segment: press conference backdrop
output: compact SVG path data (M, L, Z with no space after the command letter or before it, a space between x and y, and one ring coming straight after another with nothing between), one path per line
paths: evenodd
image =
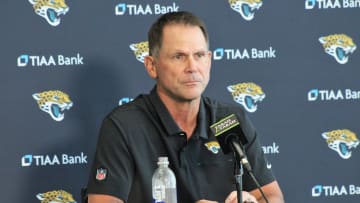
M147 53L147 32L151 23L162 14L170 11L189 10L204 19L209 28L212 57L212 76L205 95L244 107L258 130L268 164L274 171L288 203L351 203L360 202L360 151L359 146L360 124L360 88L359 84L360 66L360 26L360 0L230 0L194 1L168 0L137 1L123 0L100 1L48 0L28 0L16 1L4 0L0 2L1 40L0 82L1 98L0 131L2 139L0 146L1 168L0 202L23 203L53 199L56 194L62 195L65 200L59 202L80 202L80 189L86 185L90 166L94 153L100 124L105 115L114 108L135 98L139 94L149 92L155 83L146 75L142 59Z

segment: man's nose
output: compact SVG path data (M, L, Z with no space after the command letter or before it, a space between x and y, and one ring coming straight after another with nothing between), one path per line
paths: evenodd
M187 59L186 64L186 71L191 72L197 71L196 70L197 65L196 67L196 65L197 63L194 57L193 56L189 56Z

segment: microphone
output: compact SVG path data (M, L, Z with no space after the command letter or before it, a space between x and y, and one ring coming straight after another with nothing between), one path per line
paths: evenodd
M243 149L244 144L249 143L243 132L240 126L240 122L236 118L235 114L231 114L210 126L211 131L213 132L224 154L227 154L234 151L236 157L243 166L244 166L259 190L264 199L266 203L270 203L269 202L260 185L253 173L251 166L249 162ZM238 195L238 202L242 202L241 193L241 185L239 184L237 185ZM240 182L237 178L238 184Z
M252 171L250 164L247 159L246 155L243 149L243 145L249 142L248 141L247 139L244 135L240 126L240 122L236 118L235 114L231 114L210 126L211 129L219 143L220 146L224 154L227 154L231 152L235 152L239 159L241 164L250 172Z

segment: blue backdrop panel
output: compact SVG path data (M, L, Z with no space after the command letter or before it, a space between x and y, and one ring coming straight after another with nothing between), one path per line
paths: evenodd
M62 194L67 200L80 202L80 189L86 185L90 166L95 149L100 124L105 115L117 106L130 101L139 94L148 92L154 83L147 75L140 57L147 50L133 50L135 44L146 42L148 30L152 22L163 13L180 10L188 10L203 18L208 26L210 37L210 48L213 54L211 80L205 94L224 101L241 105L245 108L258 130L268 161L268 167L272 167L285 195L286 202L336 203L341 202L356 203L360 201L359 123L360 113L359 56L360 30L358 26L360 0L302 0L254 1L240 0L196 1L162 0L144 1L116 0L100 2L91 0L83 1L59 0L57 4L47 0L10 1L6 0L0 3L2 10L0 14L1 29L0 36L0 84L1 98L0 131L2 138L0 145L1 171L3 183L0 187L0 202L40 202L44 199L50 199L53 194ZM229 90L229 86L241 88L237 93L243 100L236 100Z

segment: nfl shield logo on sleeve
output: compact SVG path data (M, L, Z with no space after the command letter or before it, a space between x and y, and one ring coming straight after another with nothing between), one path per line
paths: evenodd
M107 173L107 169L102 168L98 168L96 174L96 180L97 180L101 181L106 179Z

